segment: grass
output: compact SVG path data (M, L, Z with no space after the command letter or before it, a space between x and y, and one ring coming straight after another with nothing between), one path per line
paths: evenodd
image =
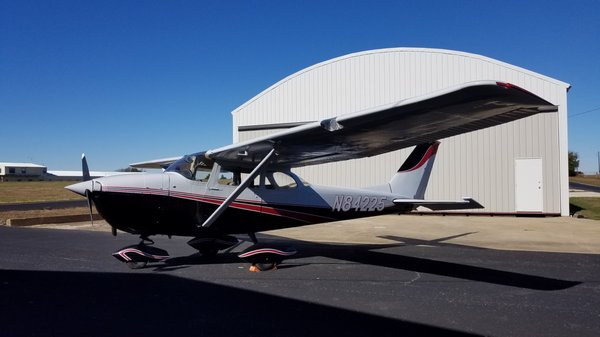
M590 197L576 197L574 198L570 198L570 209L572 214L575 213L579 214L585 218L597 220L600 220L600 198Z
M15 203L30 202L51 201L74 200L82 199L83 197L63 188L66 186L75 183L73 182L51 181L34 181L32 182L0 182L0 203Z
M0 211L0 225L5 225L8 219L12 219L33 218L42 217L59 216L72 215L89 214L89 211L87 207L73 207L75 208L53 209L30 210L26 211ZM94 207L93 212L97 213Z
M0 203L13 203L32 202L49 201L80 200L84 198L63 188L76 182L48 181L34 181L32 182L0 182ZM30 210L26 211L6 211L0 212L0 225L5 225L7 219L39 217L65 215L88 214L88 207L76 207L78 208L54 209Z
M600 176L596 175L589 175L585 176L581 175L583 176L569 177L569 180L572 182L590 185L599 186L600 186Z

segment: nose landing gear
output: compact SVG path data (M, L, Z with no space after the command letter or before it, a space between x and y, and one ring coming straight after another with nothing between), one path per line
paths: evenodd
M167 251L153 246L154 242L146 236L142 236L139 244L132 245L124 247L112 254L117 259L127 264L128 267L132 269L139 269L145 267L148 262L158 262L169 258L170 257Z

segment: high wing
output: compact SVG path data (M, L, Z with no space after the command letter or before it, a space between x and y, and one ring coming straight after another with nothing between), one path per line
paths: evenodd
M274 148L277 154L270 160L269 167L297 167L371 156L441 139L497 125L530 116L538 113L558 111L556 106L529 92L511 84L493 81L479 81L467 83L423 96L404 100L388 105L309 123L266 136L208 151L205 155L224 167L235 168L250 171Z

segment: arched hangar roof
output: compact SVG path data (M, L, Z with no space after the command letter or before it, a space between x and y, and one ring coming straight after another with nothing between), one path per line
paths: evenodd
M507 63L481 55L452 50L429 48L387 48L359 52L345 55L318 63L303 69L284 78L258 94L234 110L232 114L251 109L254 105L263 105L270 100L288 101L288 105L294 105L293 110L297 109L299 104L306 108L320 100L317 91L324 89L331 98L339 99L341 94L346 98L360 90L361 83L365 85L373 84L377 86L394 84L390 78L405 78L404 85L394 87L404 89L389 96L389 100L398 100L440 89L459 82L466 82L474 80L505 80L509 73L519 73L523 81L513 80L512 83L531 89L525 78L538 80L567 90L571 85L556 79ZM383 104L376 98L372 103L376 105ZM485 70L494 69L494 76ZM337 110L326 114L338 114ZM353 111L338 111L344 114ZM288 95L290 91L294 91L293 96ZM427 89L431 85L439 87ZM265 106L259 108L265 112Z

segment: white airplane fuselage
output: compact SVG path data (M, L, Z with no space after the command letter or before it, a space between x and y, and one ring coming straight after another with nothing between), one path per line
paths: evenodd
M284 176L289 184L282 186L273 180L273 171L261 175L261 183L244 189L218 220L209 227L201 227L205 221L237 186L215 181L194 181L174 172L146 173L135 175L104 177L74 185L71 189L75 191L75 185L84 193L87 188L98 211L111 226L127 232L145 235L153 235L157 234L191 236L210 236L226 234L251 233L268 230L384 214L394 212L405 212L413 209L395 205L392 201L399 197L390 192L368 189L345 188L311 185L305 183L297 176L289 171L285 173L275 173Z

